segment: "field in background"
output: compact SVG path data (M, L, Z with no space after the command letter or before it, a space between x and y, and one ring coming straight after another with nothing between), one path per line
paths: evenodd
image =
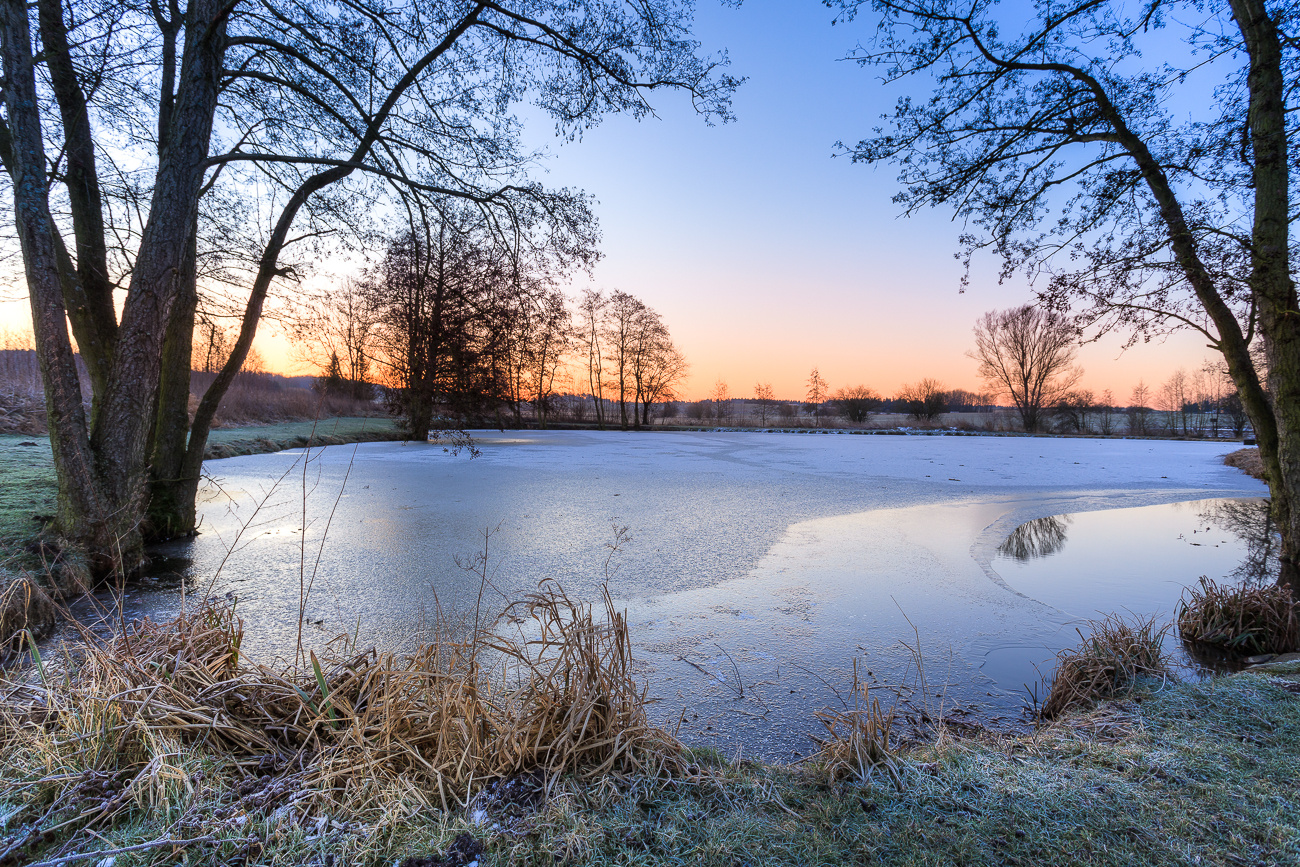
M266 373L239 373L223 400L215 420L215 427L224 427L279 423L338 417L380 417L386 415L384 409L373 401L358 400L342 394L322 394L313 388L314 377L288 377ZM25 348L0 348L0 433L40 435L46 433L45 410L40 374L35 352ZM200 397L216 374L196 372L191 377L190 412L195 411ZM82 392L89 400L90 380L81 368Z

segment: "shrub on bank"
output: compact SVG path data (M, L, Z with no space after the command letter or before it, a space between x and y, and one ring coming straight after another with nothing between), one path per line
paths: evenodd
M1177 621L1180 636L1183 640L1213 647L1238 656L1285 653L1300 649L1300 619L1297 615L1297 605L1289 586L1249 584L1239 586L1219 584L1202 575L1198 587L1188 589L1179 603Z
M1084 707L1111 697L1130 685L1139 677L1160 677L1168 674L1168 664L1163 651L1163 640L1170 626L1156 627L1154 618L1137 618L1131 623L1112 613L1098 621L1091 621L1087 626L1091 633L1085 636L1082 629L1078 630L1081 640L1077 647L1060 652L1049 694L1039 713L1045 719L1055 719L1068 711Z

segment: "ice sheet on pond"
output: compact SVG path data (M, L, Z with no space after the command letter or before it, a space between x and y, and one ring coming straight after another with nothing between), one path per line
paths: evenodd
M1062 550L1135 524L1124 518L1092 530L1092 514L1207 498L1260 496L1264 487L1220 462L1236 444L1014 437L927 437L749 433L489 432L476 434L482 457L451 456L436 445L368 444L314 450L304 475L301 451L208 462L202 536L171 550L193 561L189 592L235 592L247 624L246 649L264 658L294 646L300 590L312 586L305 613L309 643L318 645L345 630L386 646L414 646L435 603L452 609L475 603L480 583L455 563L482 551L488 527L489 605L532 589L541 578L558 577L573 596L596 599L614 525L628 527L633 539L617 554L610 590L629 613L637 655L665 721L688 714L683 736L778 756L807 749L813 709L836 699L856 654L882 682L906 676L913 660L898 642L919 639L932 683L951 682L946 701L980 702L997 713L1015 713L1029 647L1044 661L1073 638L1074 623L1092 613L1090 597L1018 571L1020 561L997 554L1014 529L1032 519L1073 514ZM161 618L176 607L176 594L158 594L145 607ZM1167 580L1191 583L1207 569Z

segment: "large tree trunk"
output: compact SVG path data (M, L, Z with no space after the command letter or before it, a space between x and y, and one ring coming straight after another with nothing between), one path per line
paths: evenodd
M106 550L112 544L111 516L90 442L64 305L55 230L48 206L45 153L42 138L26 6L22 0L0 0L0 48L5 79L4 95L9 127L8 168L14 192L15 216L29 296L38 360L44 385L49 432L58 484L58 527L66 534L94 550Z
M179 87L172 110L170 131L160 157L152 198L122 316L112 372L91 440L107 494L120 526L120 567L132 568L142 555L144 518L148 500L149 471L147 446L151 443L161 374L163 340L171 325L174 304L187 293L191 240L215 111L225 43L226 4L220 0L198 0L189 9Z
M0 26L6 82L5 97L10 127L17 222L31 299L38 356L45 380L50 433L59 485L58 530L63 537L86 552L96 572L131 570L142 560L149 452L161 367L161 345L185 282L186 265L215 109L224 50L226 5L218 0L197 0L189 8L183 64L166 148L161 153L151 201L111 359L96 405L95 425L87 425L68 333L57 243L45 190L45 161L26 8L16 0L3 0L3 21ZM94 249L82 265L90 270L79 276L94 281ZM71 102L73 126L82 124ZM91 248L79 238L79 252ZM82 173L90 170L83 158Z
M1254 171L1254 219L1251 255L1251 289L1256 299L1267 361L1272 435L1258 439L1272 498L1274 514L1281 536L1279 583L1289 585L1300 600L1300 371L1300 311L1289 263L1289 162L1285 102L1286 84L1282 67L1282 51L1277 29L1263 0L1231 0L1232 13L1243 35L1250 60L1247 83L1250 95L1248 122ZM1253 419L1265 413L1242 395Z
M189 406L194 320L197 303L196 270L197 239L192 235L182 295L177 299L163 344L163 363L157 409L150 452L152 476L145 536L151 540L163 540L193 533L196 525L196 500L199 477L198 467L187 466L186 458L190 429Z
M60 0L38 0L39 23L42 54L63 125L66 186L76 246L75 273L69 256L66 262L67 275L62 282L64 303L76 342L92 383L92 407L106 388L112 365L117 325L108 270L103 211L87 103L74 67ZM92 410L92 428L96 413Z

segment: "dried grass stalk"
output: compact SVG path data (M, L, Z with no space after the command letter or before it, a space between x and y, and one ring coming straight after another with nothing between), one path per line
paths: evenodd
M295 669L278 669L249 662L241 656L242 626L231 604L213 599L169 624L139 623L106 647L92 647L74 673L47 686L25 685L10 694L1 735L12 740L26 727L43 726L61 750L77 753L80 766L119 772L123 764L143 765L157 758L157 739L203 744L234 757L273 757L278 764L302 768L301 784L319 798L357 810L397 789L417 794L432 807L464 801L474 784L535 768L550 773L655 775L684 769L679 742L647 721L647 695L631 676L631 647L626 622L605 591L602 617L569 598L557 585L546 581L538 591L506 611L509 616L463 640L439 639L410 655L332 650ZM157 767L148 777L171 779L175 775ZM519 637L502 634L509 626Z
M1163 676L1168 674L1168 664L1163 651L1163 640L1169 628L1168 624L1156 628L1154 617L1137 617L1131 624L1114 613L1098 621L1089 622L1087 635L1079 628L1080 645L1057 653L1057 664L1049 694L1040 711L1042 718L1053 719L1070 710L1089 705L1109 697L1124 689L1138 676Z
M824 768L830 782L849 778L868 784L876 771L883 770L900 792L902 785L897 759L891 743L894 711L884 712L878 700L870 695L869 686L859 678L858 662L855 658L853 670L853 707L842 710L819 710L814 714L827 730L828 737L813 737L820 749L807 760Z
M1297 615L1297 606L1289 585L1251 585L1235 586L1217 583L1202 575L1198 587L1187 589L1180 601L1177 617L1179 634L1183 640L1212 646L1231 653L1244 656L1257 654L1290 652L1300 648L1300 619Z
M39 639L53 630L57 616L57 607L48 594L31 578L25 575L11 580L0 589L0 659L4 658L11 650L22 647L28 634ZM6 576L0 575L0 584Z

